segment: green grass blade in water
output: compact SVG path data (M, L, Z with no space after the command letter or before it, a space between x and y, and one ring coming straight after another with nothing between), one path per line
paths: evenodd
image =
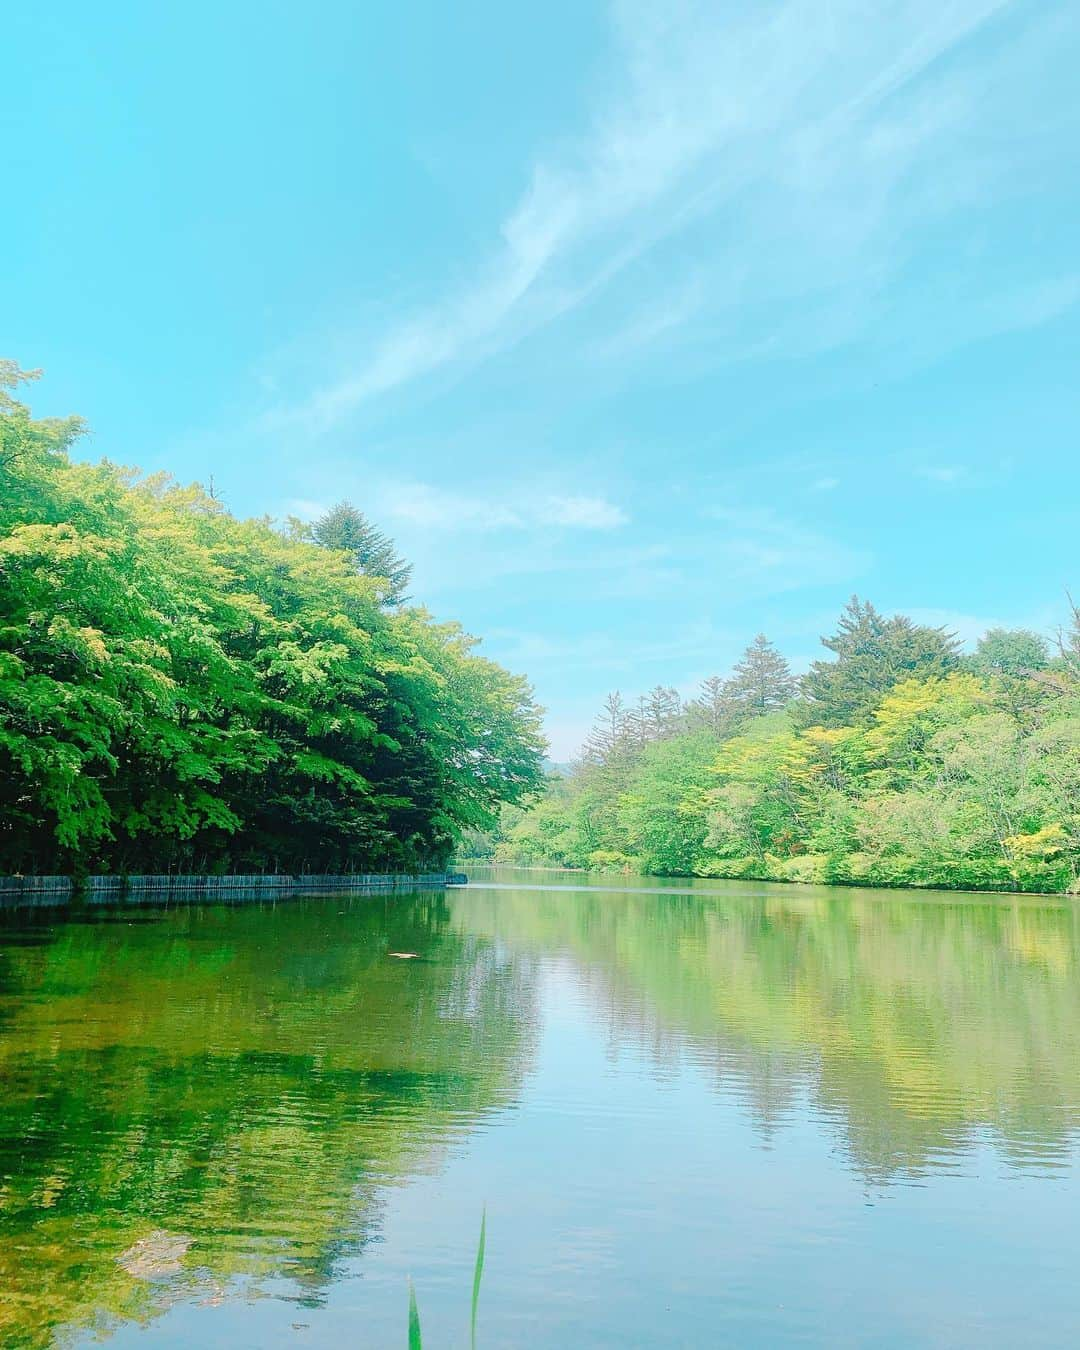
M471 1311L471 1350L475 1350L476 1344L476 1327L478 1304L484 1262L486 1239L486 1206L483 1213L473 1281Z
M408 1331L408 1344L409 1350L422 1350L422 1343L421 1328L414 1287L410 1279L409 1286L409 1308Z

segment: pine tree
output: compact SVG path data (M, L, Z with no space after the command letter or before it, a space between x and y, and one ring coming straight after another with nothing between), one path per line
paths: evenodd
M392 540L370 523L361 511L344 501L337 504L311 526L311 538L322 547L343 551L350 555L358 571L367 576L382 578L389 583L388 603L398 605L406 599L405 592L413 569L397 554Z
M723 687L723 693L729 710L737 717L756 717L784 708L795 696L797 685L787 661L764 635L759 633L747 649Z
M672 735L678 730L683 714L683 706L677 690L672 687L657 685L645 697L642 704L642 737L645 741L663 739Z
M705 727L715 735L720 736L727 734L732 727L733 722L731 705L726 692L726 681L719 676L710 676L701 682L698 696L687 705L686 712L692 726Z
M822 638L823 645L836 654L836 661L815 661L801 683L805 702L799 717L804 723L837 726L865 723L882 696L895 685L905 679L947 675L959 666L957 638L942 627L919 626L903 614L885 618L870 603L853 596L840 618L836 634Z
M617 750L625 746L632 727L632 719L625 706L621 693L616 691L609 694L604 701L603 708L583 746L581 758L584 764L605 765Z

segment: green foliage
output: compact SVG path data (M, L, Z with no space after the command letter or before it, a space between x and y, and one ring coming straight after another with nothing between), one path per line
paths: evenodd
M471 1350L476 1350L476 1331L479 1297L483 1271L486 1241L486 1206L482 1218L479 1241L474 1269L470 1315L470 1342ZM421 1328L414 1286L409 1280L409 1336L408 1340L409 1350L422 1350Z
M785 659L763 634L759 633L736 665L730 679L725 682L724 692L735 715L742 718L759 716L784 708L797 693L797 684Z
M943 629L922 626L901 615L885 618L870 603L853 596L841 617L836 634L821 641L838 658L834 661L814 661L802 682L804 720L808 724L838 726L868 721L879 698L902 679L947 674L959 665L955 638Z
M489 827L503 802L519 800L540 781L540 719L525 683L475 654L475 641L453 624L437 624L422 610L383 604L408 571L392 567L388 578L367 575L357 552L280 533L268 520L236 520L200 488L70 460L65 452L80 428L78 421L37 421L8 393L23 376L9 362L0 375L0 870L210 871L406 869L446 858L461 829Z
M992 628L981 638L974 653L965 662L968 668L980 674L1014 677L1023 677L1046 668L1049 663L1049 651L1046 641L1039 635L1029 630Z
M322 547L344 552L358 572L386 582L388 602L400 605L413 568L397 555L392 541L368 521L365 515L347 502L341 502L332 508L310 527L310 538Z
M470 1342L471 1350L476 1350L476 1332L479 1298L483 1272L486 1243L486 1207L483 1211L473 1279L470 1315Z
M902 616L885 620L869 605L853 600L829 645L838 660L816 663L806 681L808 697L780 711L783 673L777 666L777 695L734 708L729 691L750 666L749 653L729 680L711 679L674 728L641 743L611 719L622 700L611 699L600 731L572 778L551 784L531 811L504 816L497 860L604 869L633 868L656 875L699 875L882 885L1056 892L1080 890L1080 625L1062 645L1064 654L1053 669L1036 634L992 632L960 671L951 640L939 630L921 628ZM760 638L749 651L768 657L768 644Z
M659 875L683 875L695 871L706 836L706 826L695 805L710 784L715 748L708 736L685 734L646 746L637 765L630 785L619 801L618 825L626 841L625 853L639 860L643 871Z
M712 676L703 681L699 695L685 710L690 726L706 728L717 736L729 735L748 721L788 707L797 694L798 685L786 660L763 634L757 634L727 679Z

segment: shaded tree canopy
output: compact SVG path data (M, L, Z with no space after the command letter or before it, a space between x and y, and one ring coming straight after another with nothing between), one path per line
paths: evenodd
M491 824L501 802L516 800L540 782L543 743L528 684L475 653L476 640L418 609L385 608L385 585L341 552L279 531L267 520L237 520L201 488L69 458L66 449L82 427L78 420L35 420L11 393L22 374L8 364L0 410L0 871L121 871L404 870L445 860L461 830Z

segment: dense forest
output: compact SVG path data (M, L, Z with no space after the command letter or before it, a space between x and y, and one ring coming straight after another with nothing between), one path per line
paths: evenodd
M5 361L0 364L0 871L265 871L411 869L445 861L461 830L489 825L502 803L518 800L540 780L541 722L526 682L476 654L474 639L407 602L409 570L387 539L347 503L312 524L236 519L210 491L117 467L75 461L67 451L85 428L78 419L34 419L15 393L28 374Z
M830 654L797 680L782 655L760 634L728 677L706 679L697 697L684 703L674 689L659 687L630 706L612 694L581 755L568 774L552 773L531 810L505 809L496 834L471 836L471 852L506 862L682 875L881 885L1062 892L1080 888L1080 620L1052 646L1029 630L992 630L966 655L949 632L881 613L854 597L824 645Z
M1046 891L1076 891L1080 874L1080 618L1053 646L1028 630L991 630L969 654L945 630L886 615L855 597L824 644L829 654L797 679L782 655L760 634L728 677L710 677L690 701L661 686L631 704L613 693L572 770L541 779L541 722L526 682L476 654L474 639L409 602L409 565L359 511L344 502L313 523L236 519L209 490L69 456L79 419L35 419L14 394L28 374L0 363L0 871L215 871L407 869L443 863L465 833L464 853L518 863L684 875Z

